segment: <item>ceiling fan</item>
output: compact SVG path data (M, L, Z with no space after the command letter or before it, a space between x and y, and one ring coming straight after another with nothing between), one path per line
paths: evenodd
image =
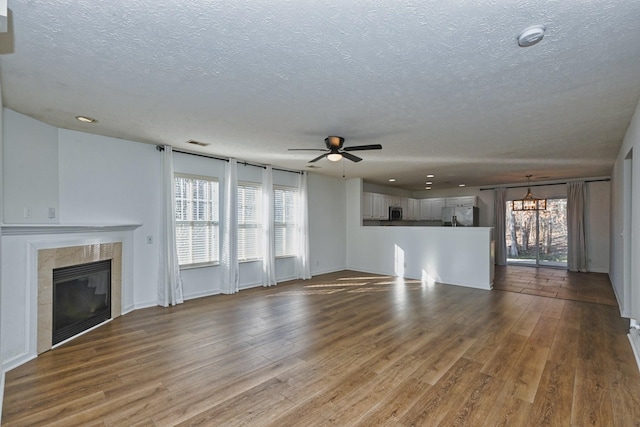
M347 147L343 148L344 138L337 136L328 136L324 141L327 149L289 149L289 151L323 151L325 153L309 161L309 163L313 163L325 157L326 157L331 161L338 161L344 157L354 162L359 162L363 159L350 153L350 151L377 150L382 149L382 146L379 144L363 145Z

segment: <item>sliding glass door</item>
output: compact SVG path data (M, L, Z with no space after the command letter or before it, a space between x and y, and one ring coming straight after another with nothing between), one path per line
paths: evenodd
M506 203L506 222L505 227L508 263L541 266L567 267L567 231L566 198L560 199L547 199L547 210L533 211L512 211L511 201Z

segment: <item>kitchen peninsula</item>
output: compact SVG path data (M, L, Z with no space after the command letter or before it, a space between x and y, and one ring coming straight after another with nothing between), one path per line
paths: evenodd
M430 284L434 282L490 290L493 284L494 270L493 227L416 227L406 226L384 227L368 227L362 225L362 179L352 179L347 182L347 243L349 256L347 260L348 268L359 271L396 276L420 280Z

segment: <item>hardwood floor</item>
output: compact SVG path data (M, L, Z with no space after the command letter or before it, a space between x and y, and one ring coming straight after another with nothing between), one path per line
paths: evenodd
M494 285L494 289L577 301L589 302L614 306L618 306L608 275L601 273L584 273L570 272L565 269L545 268L539 268L527 266L519 266L509 265L507 266L496 266Z
M2 422L8 426L191 426L308 426L325 425L348 426L427 426L442 425L581 426L592 425L623 426L640 425L640 375L626 335L627 327L616 307L512 292L478 290L350 272L318 276L312 280L193 300L174 308L155 307L132 312L41 356L7 373Z

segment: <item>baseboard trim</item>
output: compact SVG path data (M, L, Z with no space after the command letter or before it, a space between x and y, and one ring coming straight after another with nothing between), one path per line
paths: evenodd
M640 330L631 327L628 337L635 357L638 368L640 371Z
M3 399L4 395L5 381L5 373L4 368L0 367L0 426L2 422Z
M36 354L22 353L3 363L1 368L4 373L11 371L11 370L20 366L38 357Z

